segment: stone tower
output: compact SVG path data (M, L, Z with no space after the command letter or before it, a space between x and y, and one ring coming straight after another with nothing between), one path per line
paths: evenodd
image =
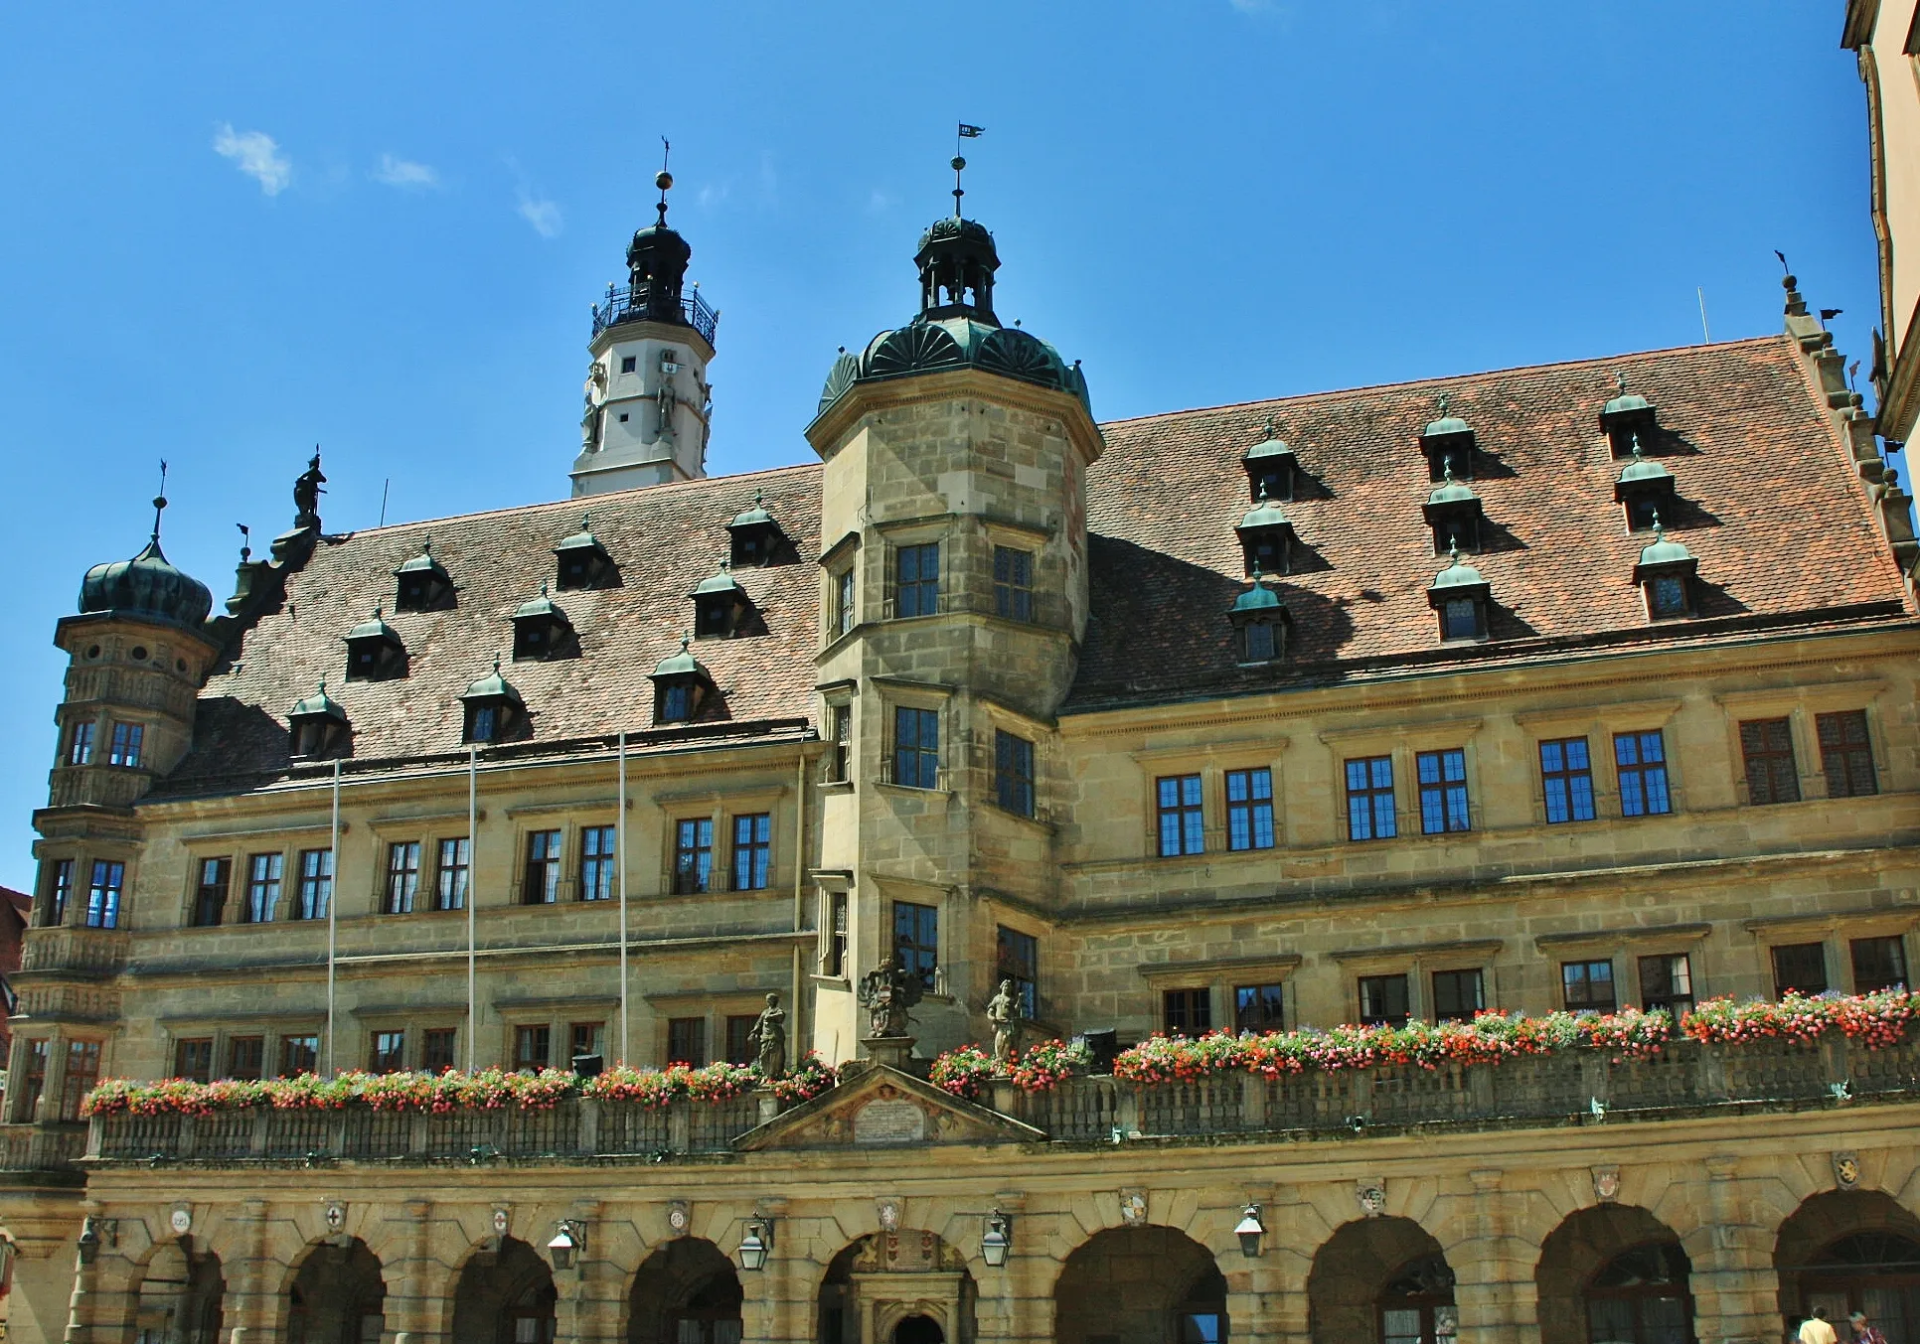
M705 451L710 430L711 388L706 378L719 314L684 283L692 248L665 220L671 175L664 170L655 177L660 191L656 222L636 232L628 249L629 286L609 286L604 304L595 306L583 411L581 448L571 472L574 497L704 477Z
M926 997L912 1016L921 1054L985 1036L983 1008L1002 976L1016 980L1026 1015L1047 1027L1047 1004L1037 1001L1030 973L1052 899L1053 716L1071 684L1088 609L1085 473L1103 449L1080 370L1035 336L1000 324L992 304L998 253L991 233L959 215L926 229L916 253L922 291L919 314L836 361L807 436L825 462L822 502L824 625L818 671L835 780L824 787L822 919L846 954L820 993L815 1046L845 1055L869 1027L856 1005L859 980L899 951L929 968Z

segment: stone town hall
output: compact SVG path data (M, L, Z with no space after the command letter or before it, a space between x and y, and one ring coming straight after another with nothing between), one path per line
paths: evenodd
M223 610L160 549L92 568L54 638L69 656L6 1099L0 1216L13 1247L11 1335L27 1339L430 1344L1034 1341L1110 1344L1774 1341L1809 1309L1869 1309L1897 1344L1920 1338L1919 1047L1676 1040L1651 1059L1577 1050L1489 1065L1224 1073L1153 1085L1109 1073L1114 1049L1169 1035L1648 1008L1905 985L1920 909L1915 541L1840 357L1789 277L1780 335L1099 423L1082 368L996 314L998 240L956 211L920 236L918 312L830 362L802 466L710 479L704 469L717 317L692 286L663 195L658 220L632 238L628 281L596 309L572 500L353 532L328 530L317 459L267 560L244 559ZM785 1108L771 1092L663 1107L575 1097L548 1111L250 1111L78 1118L95 1081L385 1071L747 1060L768 994L780 996L791 1046L849 1068L831 1092ZM988 1080L970 1102L928 1084L928 1058L992 1036L986 1010L1006 981L1023 1043L1085 1036L1096 1063L1049 1092ZM879 1038L861 993L891 965L916 1046Z

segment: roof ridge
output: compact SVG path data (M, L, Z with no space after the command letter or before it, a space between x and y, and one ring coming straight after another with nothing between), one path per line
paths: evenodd
M1586 365L1616 364L1623 361L1640 361L1686 353L1698 353L1732 347L1766 344L1788 339L1783 333L1716 341L1710 345L1692 344L1573 359L1426 376L1383 383L1364 384L1275 397L1253 398L1235 402L1191 407L1099 422L1103 431L1110 428L1215 411L1228 411L1258 407L1445 384L1500 375L1514 375Z

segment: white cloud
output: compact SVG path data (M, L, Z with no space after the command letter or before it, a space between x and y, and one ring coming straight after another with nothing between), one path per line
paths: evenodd
M219 123L212 146L216 153L234 162L239 170L257 180L264 194L273 197L289 185L292 173L291 160L282 153L273 138L261 131L236 132L230 123Z
M374 180L383 184L403 189L437 189L440 185L439 175L433 167L425 164L398 158L391 154L383 154L378 167L373 174Z
M542 238L553 238L561 232L563 227L562 213L558 205L550 199L534 196L524 186L517 189L517 211Z

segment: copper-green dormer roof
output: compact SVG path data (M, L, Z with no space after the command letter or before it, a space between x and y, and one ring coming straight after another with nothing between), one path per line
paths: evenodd
M1462 589L1487 586L1484 578L1477 569L1462 562L1456 541L1450 545L1450 564L1440 571L1429 588L1429 593L1453 589Z
M443 578L447 577L447 571L432 555L432 543L430 535L424 540L421 553L405 561L393 571L397 576L416 573L430 573Z
M1284 609L1284 604L1278 596L1267 584L1256 563L1249 589L1238 596L1231 609L1234 614L1280 609Z
M562 539L553 549L555 554L576 550L591 550L604 552L604 548L589 527L590 515L582 515L581 530Z
M1260 495L1254 506L1244 514L1236 530L1243 532L1259 528L1291 526L1291 522L1279 505L1268 497L1263 483Z
M518 606L511 619L516 621L527 618L542 617L558 617L564 620L564 613L551 600L548 594L548 584L543 580L538 596Z
M699 583L689 596L698 597L730 592L744 594L744 589L732 575L729 561L723 560L717 572Z
M344 638L349 641L371 638L382 638L399 644L401 637L383 620L383 608L376 605L369 619L351 628Z
M1451 414L1449 410L1450 396L1443 392L1438 399L1439 416L1425 425L1420 437L1424 440L1474 433L1471 428L1463 419Z
M520 693L505 679L500 670L500 658L496 656L490 673L470 684L459 698L463 701L502 700L517 704L523 703Z
M1659 521L1656 513L1653 524L1654 541L1642 549L1637 568L1643 568L1681 564L1696 561L1689 549L1681 542L1667 540L1664 527Z
M1476 496L1470 487L1453 477L1451 458L1450 457L1444 467L1442 484L1431 491L1427 502L1429 506L1467 503L1475 500Z
M1662 463L1644 458L1638 436L1634 434L1632 442L1631 461L1620 474L1617 485L1673 479L1672 474Z
M321 679L315 694L296 701L288 715L289 720L313 718L324 718L344 724L349 720L345 708L328 696L325 679Z
M651 674L655 679L680 676L705 675L705 670L690 652L690 637L682 635L679 651L659 661Z
M767 524L774 521L771 514L764 508L764 491L756 490L754 505L738 514L730 521L729 528L741 528Z
M1293 450L1277 434L1274 418L1269 415L1265 427L1266 438L1248 450L1243 461L1256 462L1264 459L1294 455Z

